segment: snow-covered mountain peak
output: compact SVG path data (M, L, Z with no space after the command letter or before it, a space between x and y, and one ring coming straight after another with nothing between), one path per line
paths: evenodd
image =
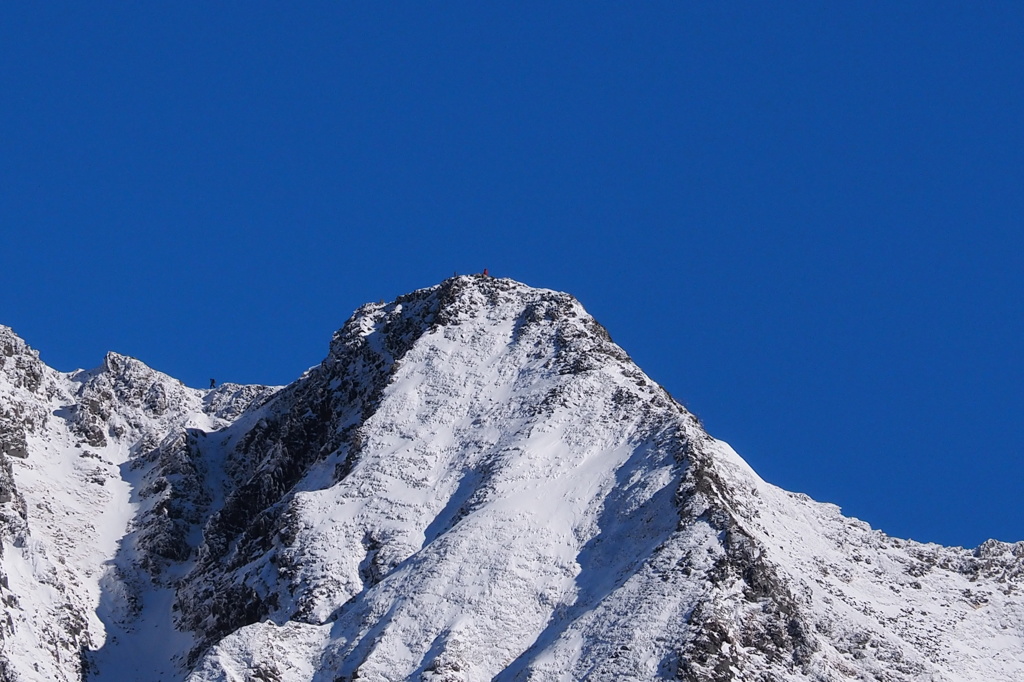
M477 275L454 276L437 285L400 296L392 302L363 305L335 335L327 362L348 362L354 348L365 346L381 362L389 364L399 360L420 341L437 346L430 339L459 339L460 344L500 338L508 346L518 344L524 335L536 341L534 356L550 350L548 368L564 373L577 373L596 368L604 361L621 362L627 373L641 374L622 349L613 343L608 333L571 295L546 289L534 288L513 280Z
M572 296L495 277L457 276L390 301L364 305L334 334L326 359L284 389L227 384L210 391L193 390L129 357L110 353L98 370L62 375L37 362L44 391L36 394L0 374L0 400L37 405L51 421L0 451L0 515L9 588L0 580L0 595L21 599L12 616L0 663L8 679L138 679L198 682L230 680L622 680L675 679L697 682L871 679L890 681L1016 680L1024 676L1024 544L988 542L973 551L896 540L825 505L769 485L640 370ZM74 527L71 539L60 531L61 518ZM84 550L75 538L93 538L93 549ZM46 617L57 625L32 629Z
M437 327L469 323L498 324L523 318L533 321L545 315L553 319L566 315L591 319L575 299L567 294L544 289L533 288L510 279L502 279L479 275L465 275L450 278L437 285L401 296L389 303L369 303L359 308L350 320L334 335L330 355L346 355L346 350L356 339L367 338L375 349L393 359L399 356L423 334Z

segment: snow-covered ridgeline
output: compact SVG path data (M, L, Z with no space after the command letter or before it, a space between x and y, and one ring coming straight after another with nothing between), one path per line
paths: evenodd
M556 679L811 680L1024 680L1024 544L987 543L974 551L895 540L827 506L767 484L630 361L573 297L500 279L469 275L358 311L335 336L326 360L282 391L248 386L195 392L131 359L111 354L99 371L64 375L49 369L10 332L0 399L47 422L21 439L0 421L0 439L17 488L0 507L6 521L3 571L15 575L13 623L4 634L4 660L27 679L78 679L77 654L84 646L91 679L237 680ZM70 622L45 630L34 624L40 614L72 613ZM14 647L32 647L47 670L33 672ZM50 492L34 477L60 481ZM50 496L52 511L31 511Z
M97 370L62 373L47 367L31 349L7 327L0 326L0 460L4 473L0 475L0 512L3 549L0 590L7 608L0 660L0 680L79 680L89 665L88 651L109 644L109 628L118 626L118 619L134 617L146 580L134 573L145 557L124 555L117 562L143 506L133 470L163 443L186 430L214 432L254 402L270 395L275 389L226 385L214 391L193 390L131 358L110 352Z

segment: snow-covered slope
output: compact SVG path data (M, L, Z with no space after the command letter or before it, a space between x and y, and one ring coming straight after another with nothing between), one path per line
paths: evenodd
M49 369L8 329L0 327L0 489L3 541L1 595L6 606L0 678L14 680L102 680L575 680L1024 680L1024 544L987 543L972 551L893 539L827 506L767 484L636 366L571 296L500 279L469 275L358 311L336 335L324 362L284 389L230 386L213 391L191 390L129 358L111 354L97 371L62 374Z

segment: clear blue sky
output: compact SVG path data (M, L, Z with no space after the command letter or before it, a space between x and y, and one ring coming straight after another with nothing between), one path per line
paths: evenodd
M481 271L575 294L645 370L699 415L713 434L731 442L768 481L812 495L897 536L972 546L989 537L1023 540L1024 424L1024 3L820 3L299 3L53 3L9 4L0 12L0 322L11 326L59 370L97 366L108 349L130 354L197 387L209 379L286 384L324 356L330 337L358 305L436 283L454 272Z

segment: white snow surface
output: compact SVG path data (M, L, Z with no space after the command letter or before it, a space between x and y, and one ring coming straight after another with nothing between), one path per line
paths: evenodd
M310 681L355 680L906 680L935 682L1024 680L1024 543L988 542L971 551L890 538L836 508L769 485L635 365L572 296L504 280L469 275L358 311L336 336L327 359L286 389L228 386L212 391L191 389L129 357L112 354L93 372L56 373L6 327L0 327L0 457L10 463L15 494L0 497L2 595L7 623L0 623L0 680Z

